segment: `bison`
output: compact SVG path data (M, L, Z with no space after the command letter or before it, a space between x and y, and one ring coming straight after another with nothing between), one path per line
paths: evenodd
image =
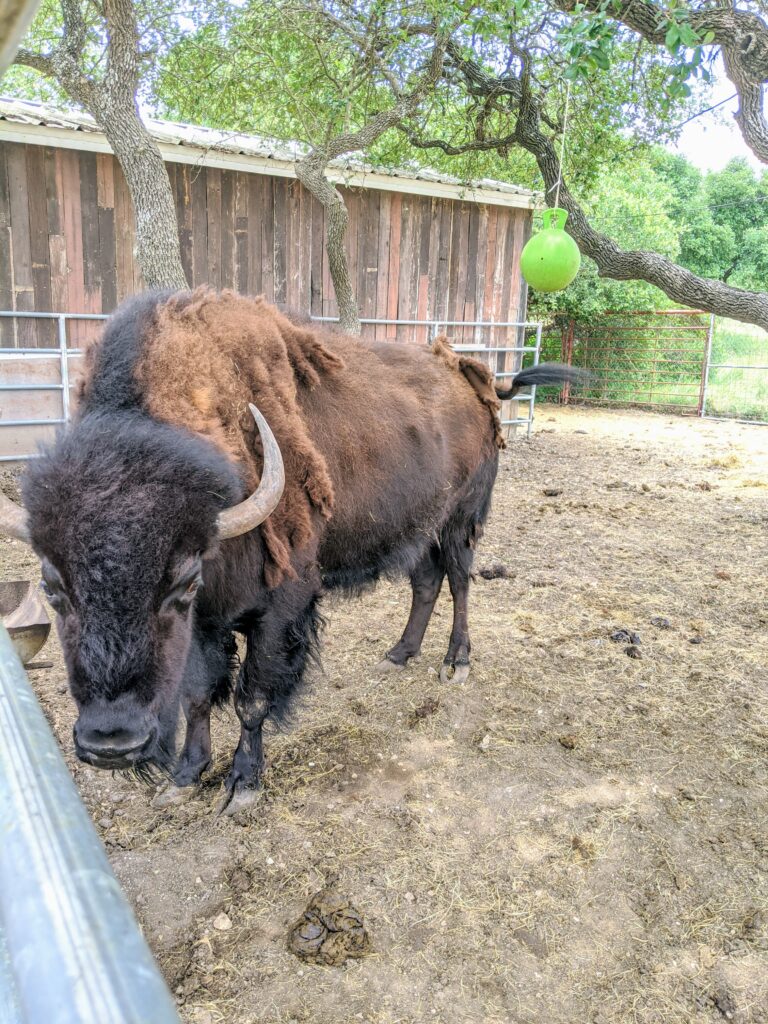
M498 409L521 385L562 382L573 375L567 367L544 364L518 373L507 391L496 390L487 366L453 352L443 337L428 347L368 343L285 316L267 302L204 289L189 293L147 293L126 303L111 317L100 340L88 351L76 417L51 448L30 466L23 484L23 509L3 498L0 526L31 543L42 563L43 586L55 611L71 689L79 714L73 731L76 756L93 767L169 775L176 788L196 785L211 760L210 714L233 693L242 732L225 787L235 809L252 800L263 771L262 726L268 716L281 721L317 647L320 597L336 587L354 592L382 577L409 576L412 588L411 610L403 635L387 654L381 667L400 668L417 655L445 576L453 598L453 625L440 679L464 682L469 672L468 592L474 551L488 514L502 440ZM187 721L182 752L174 750L179 704ZM235 633L243 636L245 651L239 671Z

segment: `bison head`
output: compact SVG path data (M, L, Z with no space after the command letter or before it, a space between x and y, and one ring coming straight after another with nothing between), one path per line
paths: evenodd
M260 414L252 407L264 445L264 468L257 492L238 504L244 490L235 467L212 445L193 434L158 422L137 411L87 414L29 469L23 485L24 511L4 500L0 505L0 526L32 543L42 562L43 586L57 615L70 686L80 714L74 728L75 749L80 760L101 768L130 768L149 763L166 768L170 763L182 681L192 639L196 599L204 578L204 562L216 552L219 541L251 530L273 510L283 490L283 468L277 443Z

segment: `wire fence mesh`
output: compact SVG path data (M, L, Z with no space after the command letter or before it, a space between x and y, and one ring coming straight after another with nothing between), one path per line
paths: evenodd
M690 310L667 310L627 313L604 314L587 323L568 321L560 331L546 335L542 347L543 359L557 359L587 369L590 375L585 382L569 387L561 397L563 401L696 413L701 411L705 365L711 327L710 314Z
M712 340L702 413L708 416L739 419L768 424L768 333L755 326L719 318L715 323Z

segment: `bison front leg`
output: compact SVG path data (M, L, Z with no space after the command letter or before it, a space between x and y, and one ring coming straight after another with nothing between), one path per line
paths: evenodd
M159 793L154 802L156 806L181 803L190 798L211 760L211 742L210 719L213 705L222 703L231 691L231 672L236 659L236 643L230 628L198 624L192 641L182 684L181 702L186 724L184 744L172 775L172 783Z
M226 794L221 810L233 815L256 801L265 765L262 736L263 724L269 715L279 721L285 714L292 696L303 677L308 660L316 644L319 620L316 591L308 595L306 584L284 584L269 610L261 616L246 634L247 651L235 691L235 708L241 724L240 739L226 783ZM296 614L297 603L301 610Z

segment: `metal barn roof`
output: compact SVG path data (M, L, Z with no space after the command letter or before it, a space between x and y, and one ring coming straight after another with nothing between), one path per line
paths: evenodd
M166 161L210 166L275 176L295 178L294 163L306 150L301 143L279 141L265 136L241 134L144 117L144 121ZM540 204L540 194L509 183L486 179L468 183L426 168L380 169L349 158L333 160L329 165L329 179L344 185L469 201L492 205L533 209ZM77 111L66 111L42 104L10 98L0 98L0 140L101 152L112 152L106 138L91 116Z

